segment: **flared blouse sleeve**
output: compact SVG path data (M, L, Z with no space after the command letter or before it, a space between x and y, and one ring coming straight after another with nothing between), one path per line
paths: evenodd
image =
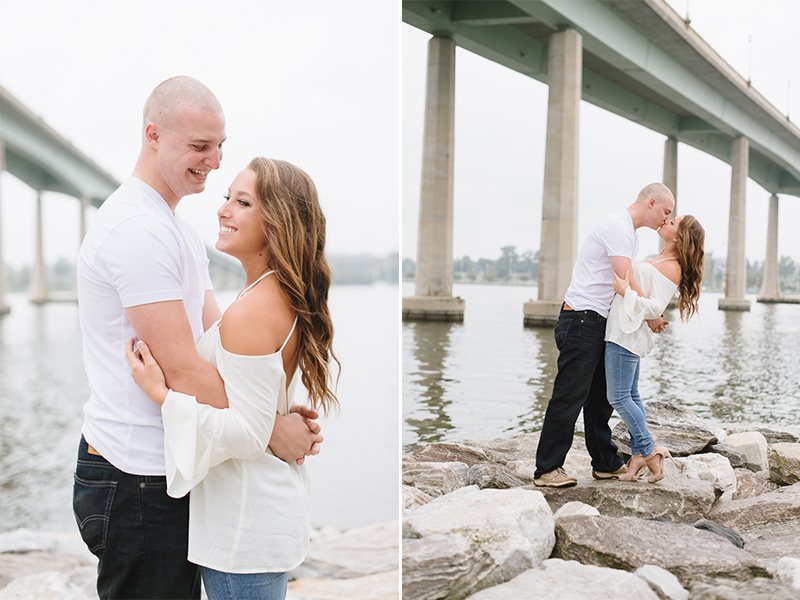
M635 270L635 276L643 289L649 289L649 297L645 298L640 296L630 287L626 290L623 300L622 309L619 313L619 326L623 333L632 334L640 328L644 320L656 319L660 317L677 290L677 285L655 268L651 263L637 263Z
M286 378L280 353L263 356L247 356L231 354L223 349L217 337L216 365L224 382L229 408L219 409L197 402L195 397L170 390L162 407L165 441L165 456L168 493L171 497L182 497L206 476L210 468L232 458L248 460L257 458L265 452L271 453L268 446L272 433L276 413L284 415L288 413Z

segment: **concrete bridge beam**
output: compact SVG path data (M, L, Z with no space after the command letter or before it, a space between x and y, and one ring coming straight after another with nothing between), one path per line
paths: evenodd
M564 30L552 34L549 39L548 82L549 89L541 241L538 284L538 300L525 303L523 309L525 325L553 325L556 321L566 291L571 279L573 266L577 257L579 113L582 88L582 37L576 30Z
M415 296L402 298L403 319L463 321L465 301L452 295L453 273L453 201L455 70L455 41L449 37L435 36L429 41L427 71L422 174L420 200L418 246L415 279Z
M758 298L758 302L775 302L780 301L781 297L779 278L778 253L778 224L779 202L777 195L773 194L770 198L769 203L768 224L766 257L764 267L764 277L761 292Z
M42 192L37 190L36 211L35 260L32 268L29 289L29 300L33 303L43 303L49 301L49 292L45 266L43 258L43 238L42 215Z
M3 259L2 246L2 191L0 188L0 315L7 313L11 310L5 301L6 285L6 280L5 267ZM5 143L0 139L0 176L5 170Z
M726 271L725 297L719 300L719 309L745 311L750 310L750 301L745 299L746 281L745 235L746 180L748 176L749 142L746 137L739 137L733 140L731 150L731 159L732 171L728 247Z

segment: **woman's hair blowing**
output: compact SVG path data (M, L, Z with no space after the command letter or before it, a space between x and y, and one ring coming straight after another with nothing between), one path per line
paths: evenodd
M302 374L301 379L308 392L312 407L316 410L320 408L326 413L338 406L338 401L330 386L330 363L332 359L342 368L332 349L333 327L328 307L328 294L331 283L331 272L325 254L326 220L319 204L316 187L310 177L302 170L287 162L257 157L247 166L256 173L256 193L258 197L264 230L270 255L270 268L274 270L298 316L299 333L298 362Z
M678 287L680 316L682 321L688 321L698 310L698 301L703 277L704 257L704 242L705 234L704 229L694 216L686 214L680 222L677 233L676 256L681 269L681 277Z

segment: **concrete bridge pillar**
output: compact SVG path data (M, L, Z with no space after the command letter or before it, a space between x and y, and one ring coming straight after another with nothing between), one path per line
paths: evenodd
M556 322L565 293L569 285L577 253L579 114L582 85L582 36L573 29L553 33L549 40L548 81L549 90L541 239L538 284L538 300L525 303L523 309L525 325L552 325Z
M0 188L0 315L7 313L11 310L5 301L6 283L6 277L2 251L2 191ZM0 139L0 176L5 170L5 143Z
M750 310L750 301L745 299L746 281L745 235L746 180L748 176L749 162L749 140L744 137L733 139L731 157L732 173L728 247L726 271L725 297L719 301L719 309L746 311Z
M462 321L465 307L464 299L452 297L453 273L453 176L455 81L455 41L448 37L435 36L429 41L427 71L422 174L420 201L418 245L415 279L415 295L402 300L403 319Z
M761 292L758 298L758 302L772 302L779 301L781 297L779 278L778 253L778 223L779 201L777 195L773 194L770 198L769 203L768 224L766 258L764 265L764 277Z
M678 142L676 138L670 137L665 141L664 150L663 177L662 182L672 193L675 200L672 216L678 216L677 191L677 172ZM668 304L668 308L676 308L678 305L678 296L676 291L676 295L672 298ZM659 250L663 250L665 245L663 239L659 237Z
M49 293L45 267L43 257L43 238L42 215L42 192L37 190L36 211L35 261L31 273L31 277L29 287L29 300L34 303L43 303L49 301Z

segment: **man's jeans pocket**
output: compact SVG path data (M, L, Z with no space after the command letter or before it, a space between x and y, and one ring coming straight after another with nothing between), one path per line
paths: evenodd
M111 510L118 482L106 480L90 480L84 479L75 474L74 479L73 502L73 512L83 540L92 553L105 549Z

